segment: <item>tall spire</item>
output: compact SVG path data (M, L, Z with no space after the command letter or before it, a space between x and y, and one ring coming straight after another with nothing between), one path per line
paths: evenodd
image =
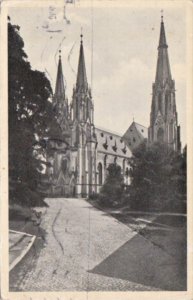
M85 63L84 53L83 42L83 35L81 30L81 33L80 38L81 36L80 46L79 61L78 66L77 79L76 84L77 88L87 88L88 85L87 82L86 70Z
M148 133L148 143L151 144L155 142L168 145L168 147L176 151L180 151L180 130L178 124L176 105L175 94L175 82L172 78L170 68L168 54L168 47L166 39L163 17L163 14L161 17L161 24L159 41L158 50L158 55L156 75L156 79L152 86L153 91L152 96L152 101L150 119L150 125Z
M161 25L160 34L159 45L158 49L161 48L168 48L168 46L166 42L165 30L164 26L163 17L163 12L162 10L161 21Z
M62 67L61 54L61 50L59 50L59 58L58 67L56 83L55 90L55 97L61 97L65 98L65 90L63 74Z
M165 30L164 25L163 18L163 14L161 17L161 24L159 41L158 52L157 68L156 73L156 82L163 84L169 79L170 80L172 80L170 68L168 53L167 49L168 47L166 40Z

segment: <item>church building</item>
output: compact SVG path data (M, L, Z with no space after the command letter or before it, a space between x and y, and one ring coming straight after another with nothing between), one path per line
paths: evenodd
M69 105L66 95L62 66L61 53L59 57L58 68L56 82L55 93L53 99L53 108L57 116L57 120L63 134L63 139L56 138L57 134L54 138L48 141L49 154L47 159L49 163L47 170L47 174L51 185L51 194L57 196L73 196L84 197L94 193L98 193L106 178L108 165L111 163L115 163L121 167L122 174L126 185L129 183L128 168L128 162L131 155L131 151L124 141L121 136L110 131L97 128L94 123L94 108L91 90L87 80L82 34L81 35L80 48L76 83L73 89L72 97L72 101Z
M170 68L164 24L162 16L158 52L158 56L155 82L153 84L152 102L149 128L134 122L128 128L124 135L120 135L97 127L94 122L94 107L91 88L89 87L87 79L82 34L81 35L77 76L75 85L73 89L71 104L67 99L62 68L61 52L59 58L55 92L53 99L53 108L56 115L58 124L62 132L62 138L57 138L57 134L53 138L48 141L49 154L47 158L48 163L47 172L51 188L50 193L54 196L68 196L85 197L94 193L99 193L100 189L104 183L108 172L107 170L109 163L115 163L121 167L121 171L124 178L125 185L129 185L129 161L133 151L145 140L149 145L155 142L166 143L172 150L181 152L180 133L180 127L178 123L175 95L175 83L172 77Z
M164 26L163 17L162 15L158 50L158 55L156 73L155 81L152 87L152 101L150 117L150 124L149 128L148 128L133 121L125 133L123 138L130 149L133 152L141 143L146 142L150 145L157 142L163 143L167 144L169 148L173 149L174 151L181 152L180 131L180 127L178 124L178 118L176 105L175 92L175 82L172 78L170 67L168 52L168 46L166 40L165 28Z

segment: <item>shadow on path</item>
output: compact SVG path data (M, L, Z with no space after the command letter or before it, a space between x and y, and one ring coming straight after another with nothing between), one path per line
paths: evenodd
M176 256L171 255L157 245L152 243L152 241L145 238L139 234L136 235L107 258L101 263L91 270L89 272L106 276L130 281L157 288L161 290L179 291L186 290L186 263L184 260L184 255L183 251L179 252Z

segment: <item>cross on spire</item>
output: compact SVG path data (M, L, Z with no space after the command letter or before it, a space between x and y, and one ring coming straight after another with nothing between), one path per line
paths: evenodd
M161 13L161 22L163 22L163 16L164 10L162 8Z
M81 35L80 33L81 40L81 44L83 42L82 37L83 39L83 28L81 26Z
M161 10L162 14L161 19L160 33L158 49L157 72L156 70L156 81L163 82L164 80L164 82L169 79L170 80L172 79L171 74L170 66L169 61L168 52L167 50L168 46L166 40L165 28L163 20L163 10Z
M65 89L63 73L62 68L61 53L61 49L59 49L59 57L58 66L56 82L55 91L55 96L58 97L63 97L64 99L65 95Z
M86 73L85 60L84 55L83 42L82 37L83 39L82 28L81 26L81 36L80 34L81 39L80 46L79 61L78 65L77 80L77 87L82 88L87 88L88 84L87 83L87 78Z

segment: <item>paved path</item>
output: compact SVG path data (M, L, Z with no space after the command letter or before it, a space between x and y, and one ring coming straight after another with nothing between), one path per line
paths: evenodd
M110 272L106 274L106 264L104 264L104 271L102 267L103 261L105 261L125 245L130 240L134 237L136 233L132 229L93 207L83 199L70 199L59 198L55 199L45 199L49 207L43 217L41 227L46 233L44 237L45 241L38 255L31 253L16 272L10 276L10 289L24 291L61 291L70 290L74 291L89 290L152 290L154 289L139 283L124 279L115 272L113 264L116 264L116 255L113 261L111 258ZM100 272L95 271L99 265ZM109 272L109 264L107 269ZM127 254L124 259L127 259Z

